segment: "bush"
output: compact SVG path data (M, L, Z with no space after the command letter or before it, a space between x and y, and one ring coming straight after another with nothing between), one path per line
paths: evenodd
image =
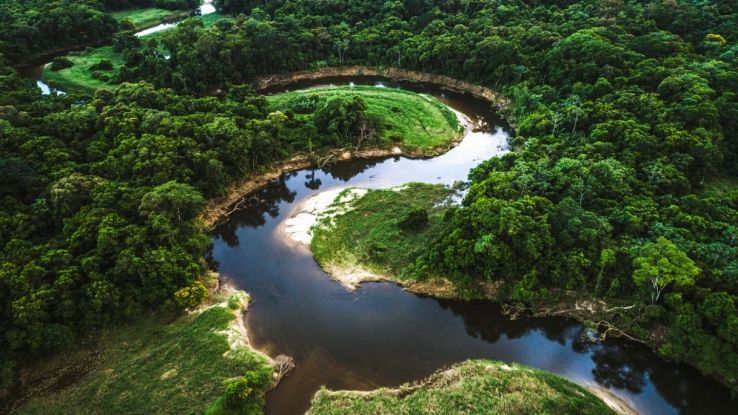
M54 58L49 68L53 71L57 71L68 68L74 66L74 63L69 59L65 57L56 57L58 58Z
M176 291L174 295L175 297L175 302L179 307L192 309L203 303L208 293L207 287L199 280L194 282L191 286L182 288Z
M426 210L422 208L418 207L414 207L405 214L399 223L400 228L406 231L418 231L424 229L428 224L428 214Z
M269 386L272 373L270 366L264 366L252 371L248 371L245 375L234 380L230 380L226 382L225 398L225 404L228 408L241 410L244 412L252 407L260 407L262 403L264 390Z
M91 66L90 69L94 71L100 70L104 70L108 71L113 69L113 65L111 61L106 59L99 61L98 63Z

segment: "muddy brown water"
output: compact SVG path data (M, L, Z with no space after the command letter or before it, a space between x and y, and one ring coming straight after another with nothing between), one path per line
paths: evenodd
M439 369L470 358L488 358L516 362L556 373L582 385L604 388L644 414L738 414L738 401L732 400L727 389L688 366L667 362L642 345L616 340L597 342L583 325L565 318L527 318L511 321L502 315L499 305L491 302L440 300L411 294L390 283L368 283L351 293L328 277L318 266L307 248L287 243L278 227L302 201L318 192L342 186L389 187L413 181L450 184L467 178L469 170L484 160L505 153L509 132L488 104L469 97L418 84L400 84L373 78L356 78L293 84L292 90L329 82L364 84L412 89L435 95L451 107L467 115L479 127L450 152L432 159L414 160L399 157L376 161L354 160L319 169L310 169L288 174L248 198L249 202L214 232L212 258L219 263L218 271L240 288L249 292L253 299L246 322L253 346L271 355L284 354L294 357L297 369L267 395L267 414L304 414L314 393L323 385L331 389L367 389L397 385L424 377Z

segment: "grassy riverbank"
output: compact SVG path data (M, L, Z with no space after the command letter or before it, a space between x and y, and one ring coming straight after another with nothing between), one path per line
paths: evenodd
M122 55L114 51L112 46L104 46L96 48L90 48L77 52L72 52L65 57L74 64L67 68L56 71L47 66L43 71L42 77L45 82L57 89L68 92L90 92L98 89L111 88L116 80L118 70L124 65L125 60ZM92 69L93 65L98 64L102 61L109 61L112 65L112 69Z
M461 138L462 129L456 116L451 110L435 98L408 91L370 86L341 86L310 89L306 91L295 91L271 96L267 98L272 109L282 111L293 110L298 106L307 107L306 111L296 114L296 117L308 118L313 116L317 107L311 108L309 99L313 97L327 100L332 98L360 96L365 101L368 115L378 117L383 121L384 127L380 135L380 145L400 144L407 149L430 149L447 146L453 141Z
M612 410L603 402L581 387L555 375L515 364L510 365L488 360L475 360L465 362L435 374L415 384L406 384L396 388L383 388L370 392L321 390L314 396L310 410L310 415L357 414L448 414L457 413L480 414L614 414Z
M123 10L111 13L114 18L120 22L129 21L134 24L135 30L140 30L160 24L164 20L169 20L180 16L183 17L188 15L190 11L174 10L169 10L157 8L140 8L134 9Z
M272 370L264 357L250 349L242 327L242 309L249 300L245 293L237 292L216 299L221 302L173 320L153 317L103 333L95 347L62 354L53 362L47 362L35 371L35 378L28 379L34 389L30 399L15 412L19 414L104 414L155 413L160 414L207 413L211 414L228 413L224 399L225 382L249 377L254 390L244 400L242 408L260 409L263 403L263 391L271 384Z
M313 229L312 250L317 261L323 267L334 271L363 269L377 275L407 281L412 278L409 274L415 261L433 241L447 229L443 219L447 199L453 194L452 190L440 185L413 183L396 189L371 190L362 197L334 203L329 209L322 213ZM404 223L412 220L413 211L420 218L416 224ZM336 211L345 212L339 215L332 215ZM428 219L422 220L423 214Z
M122 53L114 51L111 45L99 47L90 47L82 51L72 52L65 56L74 65L54 72L49 65L43 69L42 79L51 86L61 91L72 92L91 93L98 89L113 88L117 84L118 72L125 63L125 58ZM137 9L133 11L116 12L115 17L120 20L124 18L135 19L141 23L135 23L137 30L157 25L163 16L155 9ZM209 26L224 17L217 13L212 13L199 17L205 26ZM160 31L141 37L141 41L158 40L164 31ZM102 61L108 61L112 64L110 69L93 68ZM182 12L173 12L164 10L172 17ZM164 46L160 46L161 51L166 54Z

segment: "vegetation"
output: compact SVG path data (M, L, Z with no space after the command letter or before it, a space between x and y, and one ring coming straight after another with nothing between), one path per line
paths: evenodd
M615 414L604 403L579 386L554 375L515 364L511 365L487 360L471 360L439 372L415 384L405 384L396 389L383 388L370 392L330 391L323 389L314 396L309 413L315 415L347 414L423 414L446 413L499 414Z
M105 12L98 1L86 0L65 0L50 2L43 0L4 0L0 9L0 25L3 29L0 33L0 53L12 62L20 63L55 50L65 49L88 44L96 43L108 38L119 29L119 24L112 16Z
M138 38L131 32L124 32L114 35L112 45L94 48L90 47L80 52L72 52L64 58L56 58L54 62L63 59L70 62L58 66L53 63L44 69L42 76L45 82L62 91L70 92L91 93L98 89L108 89L113 88L123 80L131 80L125 69L121 75L121 69L133 63L140 63L149 54L160 57L166 57L169 51L161 42L162 32L157 32ZM126 18L140 21L140 23L133 22L139 29L148 24L142 21L159 15L158 11L172 15L172 11L161 9L137 9L112 13L117 19ZM224 17L215 13L196 18L205 26L211 25ZM111 63L103 68L99 66L102 61ZM144 47L145 53L138 49Z
M127 28L133 30L140 30L147 27L157 25L163 21L181 15L181 13L177 13L170 10L155 8L142 8L140 9L130 9L113 12L111 15L119 22L129 22L133 26Z
M317 261L323 266L332 265L349 267L359 265L375 274L400 279L414 278L411 271L416 259L422 256L425 250L448 230L443 214L448 208L447 200L455 193L442 185L412 183L397 189L370 190L362 197L346 202L337 202L321 215L313 231L311 248ZM346 212L333 216L332 212Z
M738 3L734 0L609 0L386 1L218 0L217 9L237 16L209 25L192 18L160 36L161 43L135 42L121 34L113 45L125 58L116 80L149 82L81 96L41 97L37 90L0 62L0 333L0 377L8 381L20 352L26 359L71 343L77 334L173 301L175 291L192 286L204 270L208 239L192 220L203 199L221 194L227 183L268 163L318 146L361 146L363 124L379 129L359 96L329 100L308 121L296 112L269 112L267 102L240 85L268 73L352 64L395 66L450 76L494 88L511 98L504 115L516 123L515 152L486 162L472 172L470 189L461 206L448 208L446 229L414 264L416 276L443 276L468 289L490 282L502 284L509 300L531 305L565 289L607 300L628 300L633 307L610 322L641 338L659 332L654 345L664 357L684 361L738 389L738 193L731 188L738 173ZM136 1L5 1L0 9L0 50L7 61L17 63L51 50L105 39L119 28L107 10L141 4ZM222 88L222 97L201 97Z
M229 344L229 336L238 338L239 334L227 334L237 329L232 327L241 308L235 311L223 304L216 304L189 315L170 320L157 317L148 317L131 324L108 330L99 336L99 341L92 351L77 352L80 362L91 354L95 355L94 364L83 369L86 373L75 383L69 387L34 397L17 410L18 414L47 414L52 407L55 413L76 414L166 413L170 414L193 413L232 413L231 408L243 409L242 413L258 413L263 405L263 393L272 383L272 370L264 358L246 346ZM247 383L250 389L249 393L241 394L236 402L224 403L230 395L231 384ZM64 366L75 364L75 359L70 359ZM244 297L237 292L232 298Z
M461 126L453 112L433 97L423 96L408 91L362 86L354 87L335 87L314 89L307 92L303 91L291 92L267 97L271 110L294 113L296 118L307 119L318 116L317 126L320 132L335 132L341 136L354 129L363 141L357 144L390 145L400 143L408 149L431 149L448 145L451 140L460 137ZM345 102L360 96L366 113L364 118L365 126L360 119L351 123L328 125L330 120L336 119L331 112L343 111L346 106Z
M137 318L146 308L184 309L193 307L205 297L200 280L207 267L205 257L211 241L195 220L205 199L224 194L228 184L292 154L344 146L357 147L373 144L371 130L360 130L371 114L395 115L374 109L382 96L361 90L351 95L342 93L340 99L358 107L350 112L322 111L332 103L330 97L313 99L317 110L313 117L270 110L267 100L244 87L232 88L227 98L184 96L146 84L125 84L113 91L100 90L86 102L71 96L55 96L39 99L32 84L18 83L15 93L3 95L15 111L6 108L0 126L0 165L4 198L0 221L0 302L3 381L11 382L14 361L68 346L81 333L124 319ZM382 92L402 97L406 105L420 105L447 123L435 103L407 93ZM377 125L396 125L398 120L371 115ZM339 131L320 127L324 125L348 125ZM364 103L364 94L375 100ZM402 111L419 112L411 106Z
M44 69L43 78L50 86L69 92L79 91L83 92L112 87L111 83L117 80L116 70L123 66L125 62L119 54L115 52L113 46L106 46L97 48L89 48L83 51L70 53L64 58L71 63L59 70L55 63ZM111 65L110 69L95 67L102 62L109 62Z

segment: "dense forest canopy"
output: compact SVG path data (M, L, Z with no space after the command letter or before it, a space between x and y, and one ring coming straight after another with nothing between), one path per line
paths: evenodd
M462 205L448 214L449 229L416 264L418 275L441 275L468 289L483 281L504 281L511 300L531 303L564 289L608 299L625 299L638 304L628 329L637 336L662 333L654 342L664 356L688 362L735 388L738 383L738 136L738 1L690 0L525 1L521 0L275 1L218 0L215 7L234 16L207 27L193 19L162 35L161 43L132 41L123 34L115 43L127 60L119 75L120 81L147 81L84 97L42 97L6 66L0 77L0 161L3 210L0 217L0 330L0 348L7 377L16 351L46 351L72 341L76 333L172 300L176 291L193 284L204 269L208 238L192 223L204 199L220 194L227 184L259 166L305 148L305 134L320 134L314 125L282 112L269 113L263 98L238 85L270 73L352 64L404 67L471 81L504 92L512 103L502 111L516 125L515 150L472 171L470 190ZM28 24L30 4L42 11L46 2L6 2L17 5L1 15L4 27L18 28L1 35L0 46L8 61L52 47L71 26L25 37L30 29L46 31L40 23L50 10ZM99 34L114 26L102 10L120 3L73 2ZM222 98L203 96L215 86L229 91Z
M26 62L46 53L98 43L108 39L120 29L120 25L108 12L114 10L136 7L157 7L167 9L194 9L199 4L199 0L62 0L49 2L44 0L0 0L0 50L6 58L15 63Z

